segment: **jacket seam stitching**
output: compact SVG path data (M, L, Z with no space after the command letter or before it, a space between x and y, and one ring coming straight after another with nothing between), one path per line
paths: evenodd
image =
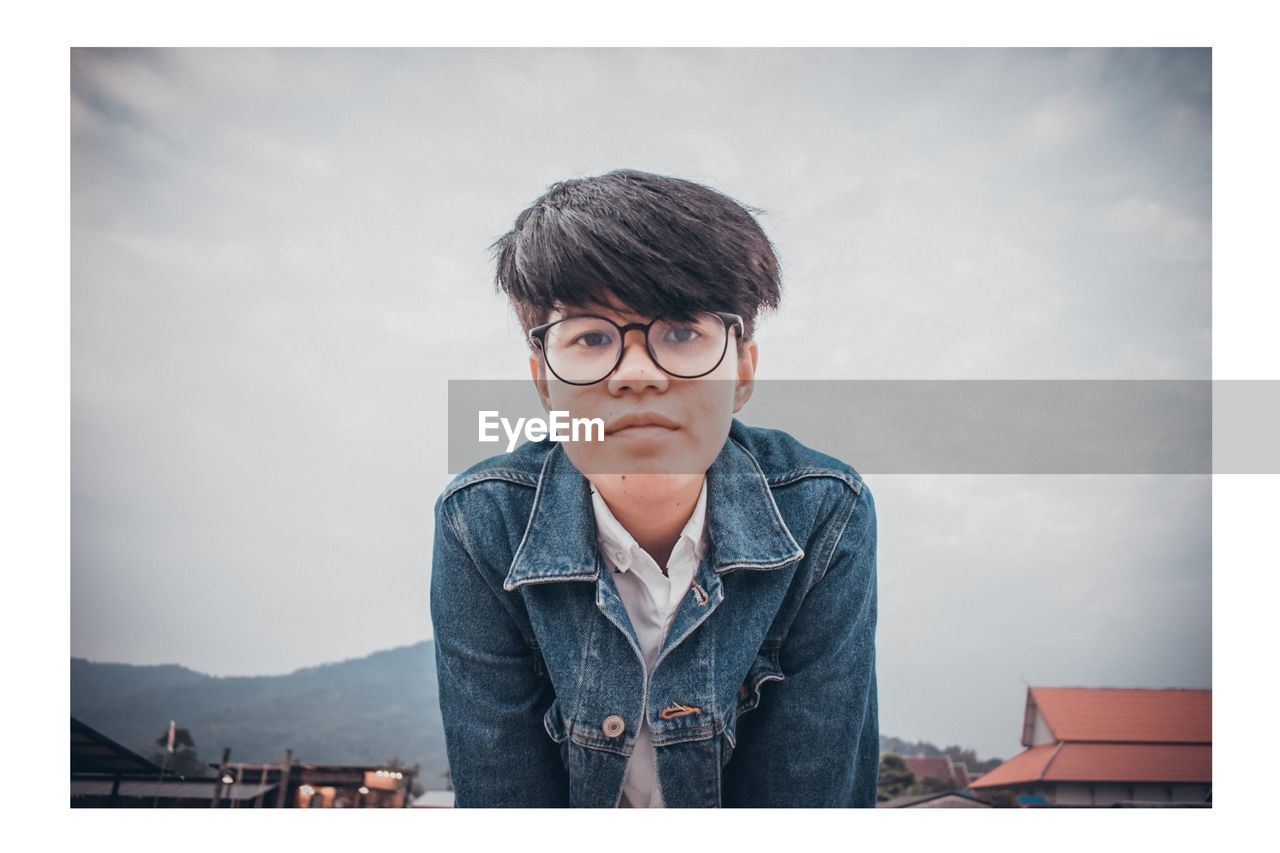
M589 749L600 752L606 752L623 756L624 757L630 757L634 752L634 745L632 745L632 752L627 752L620 748L601 743L583 734L574 728L569 732L568 737L573 743L585 749Z
M769 481L755 457L745 446L733 439L729 439L734 441L751 462L756 472L765 484L766 490L775 519L788 538L792 545L799 554L796 559L803 558L804 554L803 549L795 539L785 522L773 496ZM778 565L785 564L786 560L773 564Z
M830 569L835 553L838 549L845 531L856 510L859 501L861 497L860 491L850 503L850 507L843 520L838 534L837 534L827 557L822 573L814 582L815 584L824 578Z
M481 482L492 480L499 480L533 488L538 480L534 475L515 469L503 468L475 473L459 481L454 482L447 486L441 497L442 500L447 500L460 490Z
M812 590L826 575L849 522L853 516L862 492L858 492L849 503L849 508L841 522L839 530L835 535L821 574L816 577L807 585L791 621L787 623L786 630L778 645L775 660L778 664L779 671L781 671L780 656L792 629L795 616L803 606ZM818 554L823 549L819 547Z
M595 581L598 577L598 573L594 573L589 575L575 574L523 579L514 582L512 592L522 586L565 581Z
M566 723L567 734L571 735L574 731L582 709L583 699L583 685L585 680L587 669L586 663L598 629L597 620L593 618L589 620L591 624L590 631L586 641L583 646L583 651L578 670L578 679L575 688L575 699L574 708Z
M799 554L790 556L781 560L770 562L737 562L715 567L716 573L723 573L731 569L765 570L779 567L803 559L805 555L802 549Z
M552 457L552 453L548 453L544 461L538 477L533 500L521 539L513 555L511 566L514 566L519 559L523 551L535 516L537 512L542 494L546 470ZM503 588L506 588L506 580L510 579L511 568L509 565L507 579L504 579Z
M652 745L657 748L691 742L698 742L710 740L724 733L726 729L723 720L716 723L709 723L686 731L659 742L651 738Z
M826 478L839 480L849 487L856 494L860 494L864 484L857 478L844 472L827 469L807 468L790 471L770 478L765 477L771 488L779 488L793 484L807 478Z
M445 522L451 532L459 542L467 556L467 561L479 580L491 593L512 622L512 627L517 631L526 647L530 647L529 638L522 628L518 615L500 586L495 587L484 575L475 558L472 546L464 531L459 528L454 518L453 504L442 504ZM537 650L535 645L531 650Z

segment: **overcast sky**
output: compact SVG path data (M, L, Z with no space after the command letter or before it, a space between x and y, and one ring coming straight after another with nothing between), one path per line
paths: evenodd
M553 181L628 167L694 178L757 207L784 266L784 305L760 323L761 378L1210 379L1210 63L1208 51L526 50L72 51L72 205L72 654L100 661L177 662L211 674L272 674L429 638L427 603L433 501L446 480L445 381L527 375L517 323L493 290L488 245ZM879 510L881 731L1008 757L1017 752L1026 684L1210 687L1210 489L1208 476L885 476L867 476Z

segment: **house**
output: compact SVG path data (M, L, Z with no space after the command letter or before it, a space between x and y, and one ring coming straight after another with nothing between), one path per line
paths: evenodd
M237 808L403 808L410 805L416 769L368 765L305 764L293 760L291 750L286 751L283 764L230 763L227 749L220 764L210 764L202 778L181 778L73 717L71 721L71 807L178 808L212 807Z
M1026 750L970 784L975 795L1007 792L1026 805L1106 806L1140 804L1204 805L1210 800L1212 758L1211 689L1151 689L1032 687L1028 688L1021 741Z
M966 763L953 761L948 755L932 756L919 754L912 756L903 756L904 761L919 783L930 777L955 789L964 789L969 787L971 780Z
M877 808L991 808L992 804L984 801L968 793L960 791L948 791L919 795L898 797L877 804Z
M211 767L207 778L180 778L72 716L70 723L71 772L70 779L70 806L75 807L149 808L208 807L216 800L226 807L247 807L260 804L265 797L275 798L276 784L221 783Z

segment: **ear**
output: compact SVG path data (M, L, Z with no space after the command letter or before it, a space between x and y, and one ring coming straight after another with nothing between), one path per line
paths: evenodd
M530 354L529 362L531 375L541 403L545 411L550 412L551 408L545 363L539 352L535 351Z
M758 348L755 340L748 340L743 343L741 354L738 358L737 371L737 382L735 387L734 404L734 413L739 412L752 395L754 387L754 377L758 361Z

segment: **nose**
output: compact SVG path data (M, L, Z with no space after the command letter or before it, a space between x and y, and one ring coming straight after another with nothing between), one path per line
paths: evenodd
M616 396L628 390L638 394L649 387L661 392L665 391L669 383L668 375L658 367L651 358L646 348L643 330L633 329L627 332L623 340L623 353L622 360L607 381L609 393Z

